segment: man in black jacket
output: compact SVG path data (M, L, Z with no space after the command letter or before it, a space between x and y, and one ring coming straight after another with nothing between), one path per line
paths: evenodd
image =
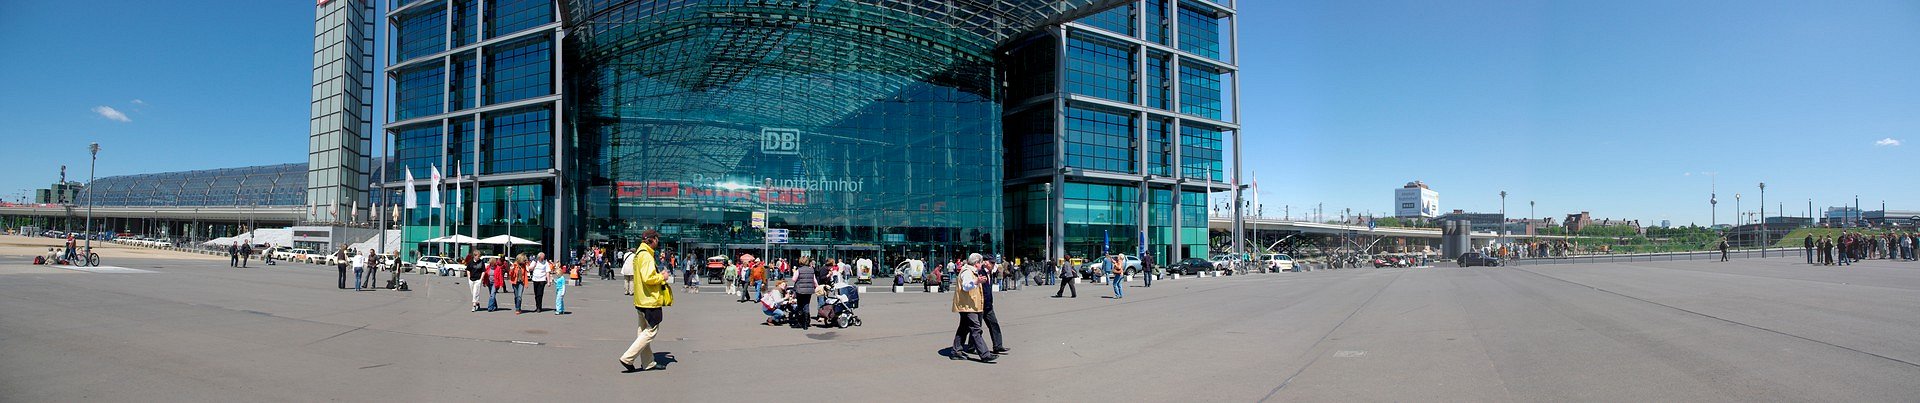
M347 253L344 246L334 253L334 260L336 264L338 276L339 289L345 289L348 282L347 277Z
M1063 294L1071 291L1071 298L1077 298L1077 290L1074 285L1075 280L1078 276L1077 272L1071 268L1053 261L1047 261L1046 268L1050 271L1057 272L1057 277L1060 284L1059 288L1053 297L1058 298L1063 297Z
M1803 249L1808 264L1815 264L1815 255L1814 251L1815 245L1815 241L1810 233L1804 240Z

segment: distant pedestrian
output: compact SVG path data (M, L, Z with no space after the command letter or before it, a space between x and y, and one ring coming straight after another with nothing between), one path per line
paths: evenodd
M488 311L493 312L498 310L498 295L506 285L506 274L509 270L508 257L500 257L490 260L486 267L485 282L488 286Z
M952 311L959 315L959 320L949 352L949 359L954 360L965 360L969 352L965 346L972 346L973 352L980 362L991 363L998 358L987 350L985 342L982 338L982 324L981 313L984 309L984 295L978 282L977 270L972 264L959 268L959 272L954 281L955 288L952 303Z
M633 282L634 277L633 266L634 253L628 252L623 252L621 261L626 263L620 266L619 274L622 278L625 289L625 295L634 295Z
M271 244L268 244L265 250L261 252L263 263L270 266L275 266L276 264L274 260L273 261L274 256L273 252L274 248Z
M544 252L539 252L529 264L528 271L535 303L535 309L531 312L538 313L544 311L544 303L545 289L552 277L552 264L546 258Z
M527 272L529 263L527 257L523 254L515 257L514 261L509 267L508 279L509 283L508 285L514 297L514 304L516 315L526 313L522 305L523 299L523 292L528 280Z
M1803 253L1805 256L1808 264L1816 264L1814 251L1816 244L1813 235L1810 234L1805 237L1803 244Z
M251 244L244 244L239 248L240 260L240 267L244 268L248 267L251 256L254 252Z
M577 278L579 268L572 265L554 265L556 280L554 280L555 288L555 296L556 306L555 315L563 315L568 314L565 308L565 297L569 273Z
M367 253L356 253L350 258L350 262L354 275L354 289L357 291L365 290L362 283L362 277L367 268L367 256L371 251L370 249Z
M481 290L484 288L485 278L484 279L485 268L478 266L482 263L478 260L477 253L471 252L462 261L463 266L466 267L466 275L469 280L470 294L470 302L472 306L472 311L477 312L481 310L479 299Z
M1730 245L1726 239L1722 239L1718 246L1721 255L1720 260L1722 262L1727 262L1729 259L1728 252Z
M1076 270L1063 263L1057 263L1052 260L1045 262L1048 271L1053 273L1059 280L1059 288L1053 298L1059 298L1063 297L1063 293L1071 292L1071 298L1077 298L1077 290L1074 284L1077 280L1078 274Z
M630 286L634 291L633 301L639 320L636 339L619 359L619 363L629 372L658 369L658 365L653 356L651 342L656 336L663 317L663 308L672 305L673 297L669 285L671 275L660 273L653 255L659 236L658 232L650 229L641 234L641 242L623 271L637 274ZM642 365L636 368L636 362Z
M346 247L340 247L333 255L333 260L337 269L340 289L346 289L347 281L348 256ZM356 288L357 286L357 277L356 279Z
M239 259L239 251L236 244L229 244L226 249L229 256L229 266L238 268L240 264ZM70 256L72 255L71 248L69 248L70 250L68 254Z
M1123 289L1125 282L1125 268L1123 265L1124 259L1123 255L1115 254L1108 257L1104 268L1109 272L1114 299L1119 299L1123 298Z
M1144 287L1151 287L1152 281L1155 277L1156 271L1153 264L1153 256L1150 254L1142 254L1139 259L1143 262L1143 268Z

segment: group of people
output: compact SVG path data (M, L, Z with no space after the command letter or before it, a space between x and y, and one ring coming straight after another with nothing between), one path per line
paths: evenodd
M235 243L227 245L226 251L230 259L230 267L245 268L256 251L250 243ZM272 265L269 257L267 264Z
M1010 351L1003 344L1000 325L995 314L993 300L993 284L1000 267L988 261L980 254L974 253L960 266L954 280L954 290L951 310L959 315L959 321L948 356L952 360L967 360L970 354L979 362L992 363ZM990 350L982 337L983 329L992 341Z
M1822 236L1817 239L1812 235L1808 235L1803 241L1803 251L1807 257L1808 263L1827 266L1842 265L1850 265L1854 262L1869 259L1905 260L1909 261L1920 260L1920 253L1916 253L1916 247L1920 247L1920 233L1890 233L1875 235L1849 231L1844 231L1837 237L1830 235Z
M466 265L470 291L470 302L474 313L482 310L481 297L484 290L487 302L484 309L489 312L499 311L499 293L511 292L513 296L513 308L516 314L537 313L546 311L544 304L547 286L551 283L555 297L554 315L566 315L565 295L569 280L579 284L579 266L559 263L549 260L543 251L530 257L523 253L510 258L483 259L471 251L461 262ZM533 296L534 308L530 311L523 307L523 294L530 289Z
M369 289L373 289L374 273L369 267L377 267L376 252L370 248L363 252L357 253L351 249L343 247L335 252L333 257L337 270L338 288L347 290L347 273L351 268L354 291Z

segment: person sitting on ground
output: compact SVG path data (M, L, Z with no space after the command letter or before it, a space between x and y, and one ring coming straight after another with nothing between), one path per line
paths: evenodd
M784 280L775 281L769 289L762 293L760 301L764 314L769 317L763 324L770 326L776 326L782 323L786 318L786 312L790 304L784 292L785 284Z

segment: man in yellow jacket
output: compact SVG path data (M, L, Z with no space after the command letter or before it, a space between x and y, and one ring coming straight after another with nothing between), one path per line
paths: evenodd
M663 308L672 304L672 297L670 287L670 274L657 270L654 252L657 247L659 234L654 230L647 230L641 234L641 243L628 263L633 274L632 280L633 300L639 319L637 338L619 360L620 364L629 372L657 369L650 343L657 333L658 327L662 320ZM634 366L636 358L642 360L639 367Z

